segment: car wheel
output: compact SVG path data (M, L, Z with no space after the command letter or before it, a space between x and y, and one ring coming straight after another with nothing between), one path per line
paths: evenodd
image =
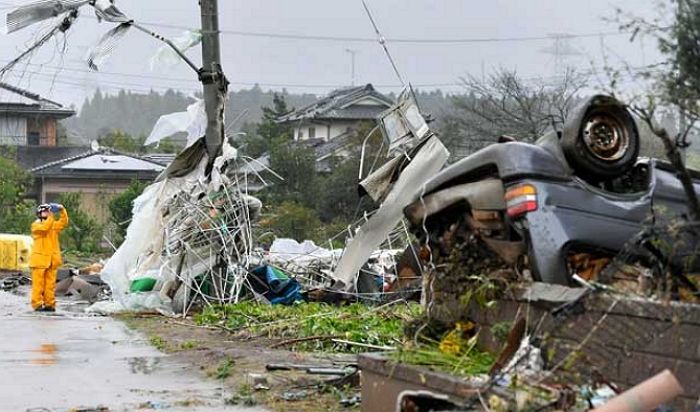
M636 163L640 148L640 140L635 121L626 108L614 98L606 96L595 96L580 107L573 113L571 121L566 124L561 140L562 148L568 161L578 175L585 178L597 180L606 180L624 174Z

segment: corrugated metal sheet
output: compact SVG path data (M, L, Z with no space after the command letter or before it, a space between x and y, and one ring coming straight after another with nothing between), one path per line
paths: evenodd
M96 154L66 164L61 167L62 169L79 170L99 170L122 171L161 171L166 168L159 164L127 156L119 155Z

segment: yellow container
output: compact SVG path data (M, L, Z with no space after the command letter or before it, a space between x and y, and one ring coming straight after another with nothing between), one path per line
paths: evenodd
M30 236L10 234L0 234L0 270L9 271L20 271L29 269L29 260L31 252L33 240Z

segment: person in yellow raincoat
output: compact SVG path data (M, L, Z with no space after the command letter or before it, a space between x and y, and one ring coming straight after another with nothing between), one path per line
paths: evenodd
M29 263L32 273L32 284L31 305L35 311L54 312L56 304L55 299L55 287L58 268L62 263L59 241L59 234L68 224L68 214L62 205L53 203L39 205L36 210L37 218L31 225L31 233L33 240L33 245ZM55 214L60 212L60 218L56 219Z

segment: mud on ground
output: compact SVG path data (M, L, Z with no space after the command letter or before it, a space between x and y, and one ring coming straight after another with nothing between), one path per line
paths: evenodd
M174 356L178 361L187 363L208 379L219 380L226 391L234 394L227 402L240 405L260 405L276 411L335 411L358 410L360 405L342 406L341 400L350 398L359 393L359 385L353 388L346 385L331 385L323 383L338 376L328 376L310 375L303 371L266 371L266 365L273 364L345 365L356 362L356 355L321 353L309 353L269 348L275 343L266 337L252 336L244 332L235 334L216 328L198 326L188 319L173 319L157 315L122 314L115 317L130 327L147 336L151 344L159 350ZM261 375L264 382L256 382L256 375ZM256 384L270 389L256 389Z

